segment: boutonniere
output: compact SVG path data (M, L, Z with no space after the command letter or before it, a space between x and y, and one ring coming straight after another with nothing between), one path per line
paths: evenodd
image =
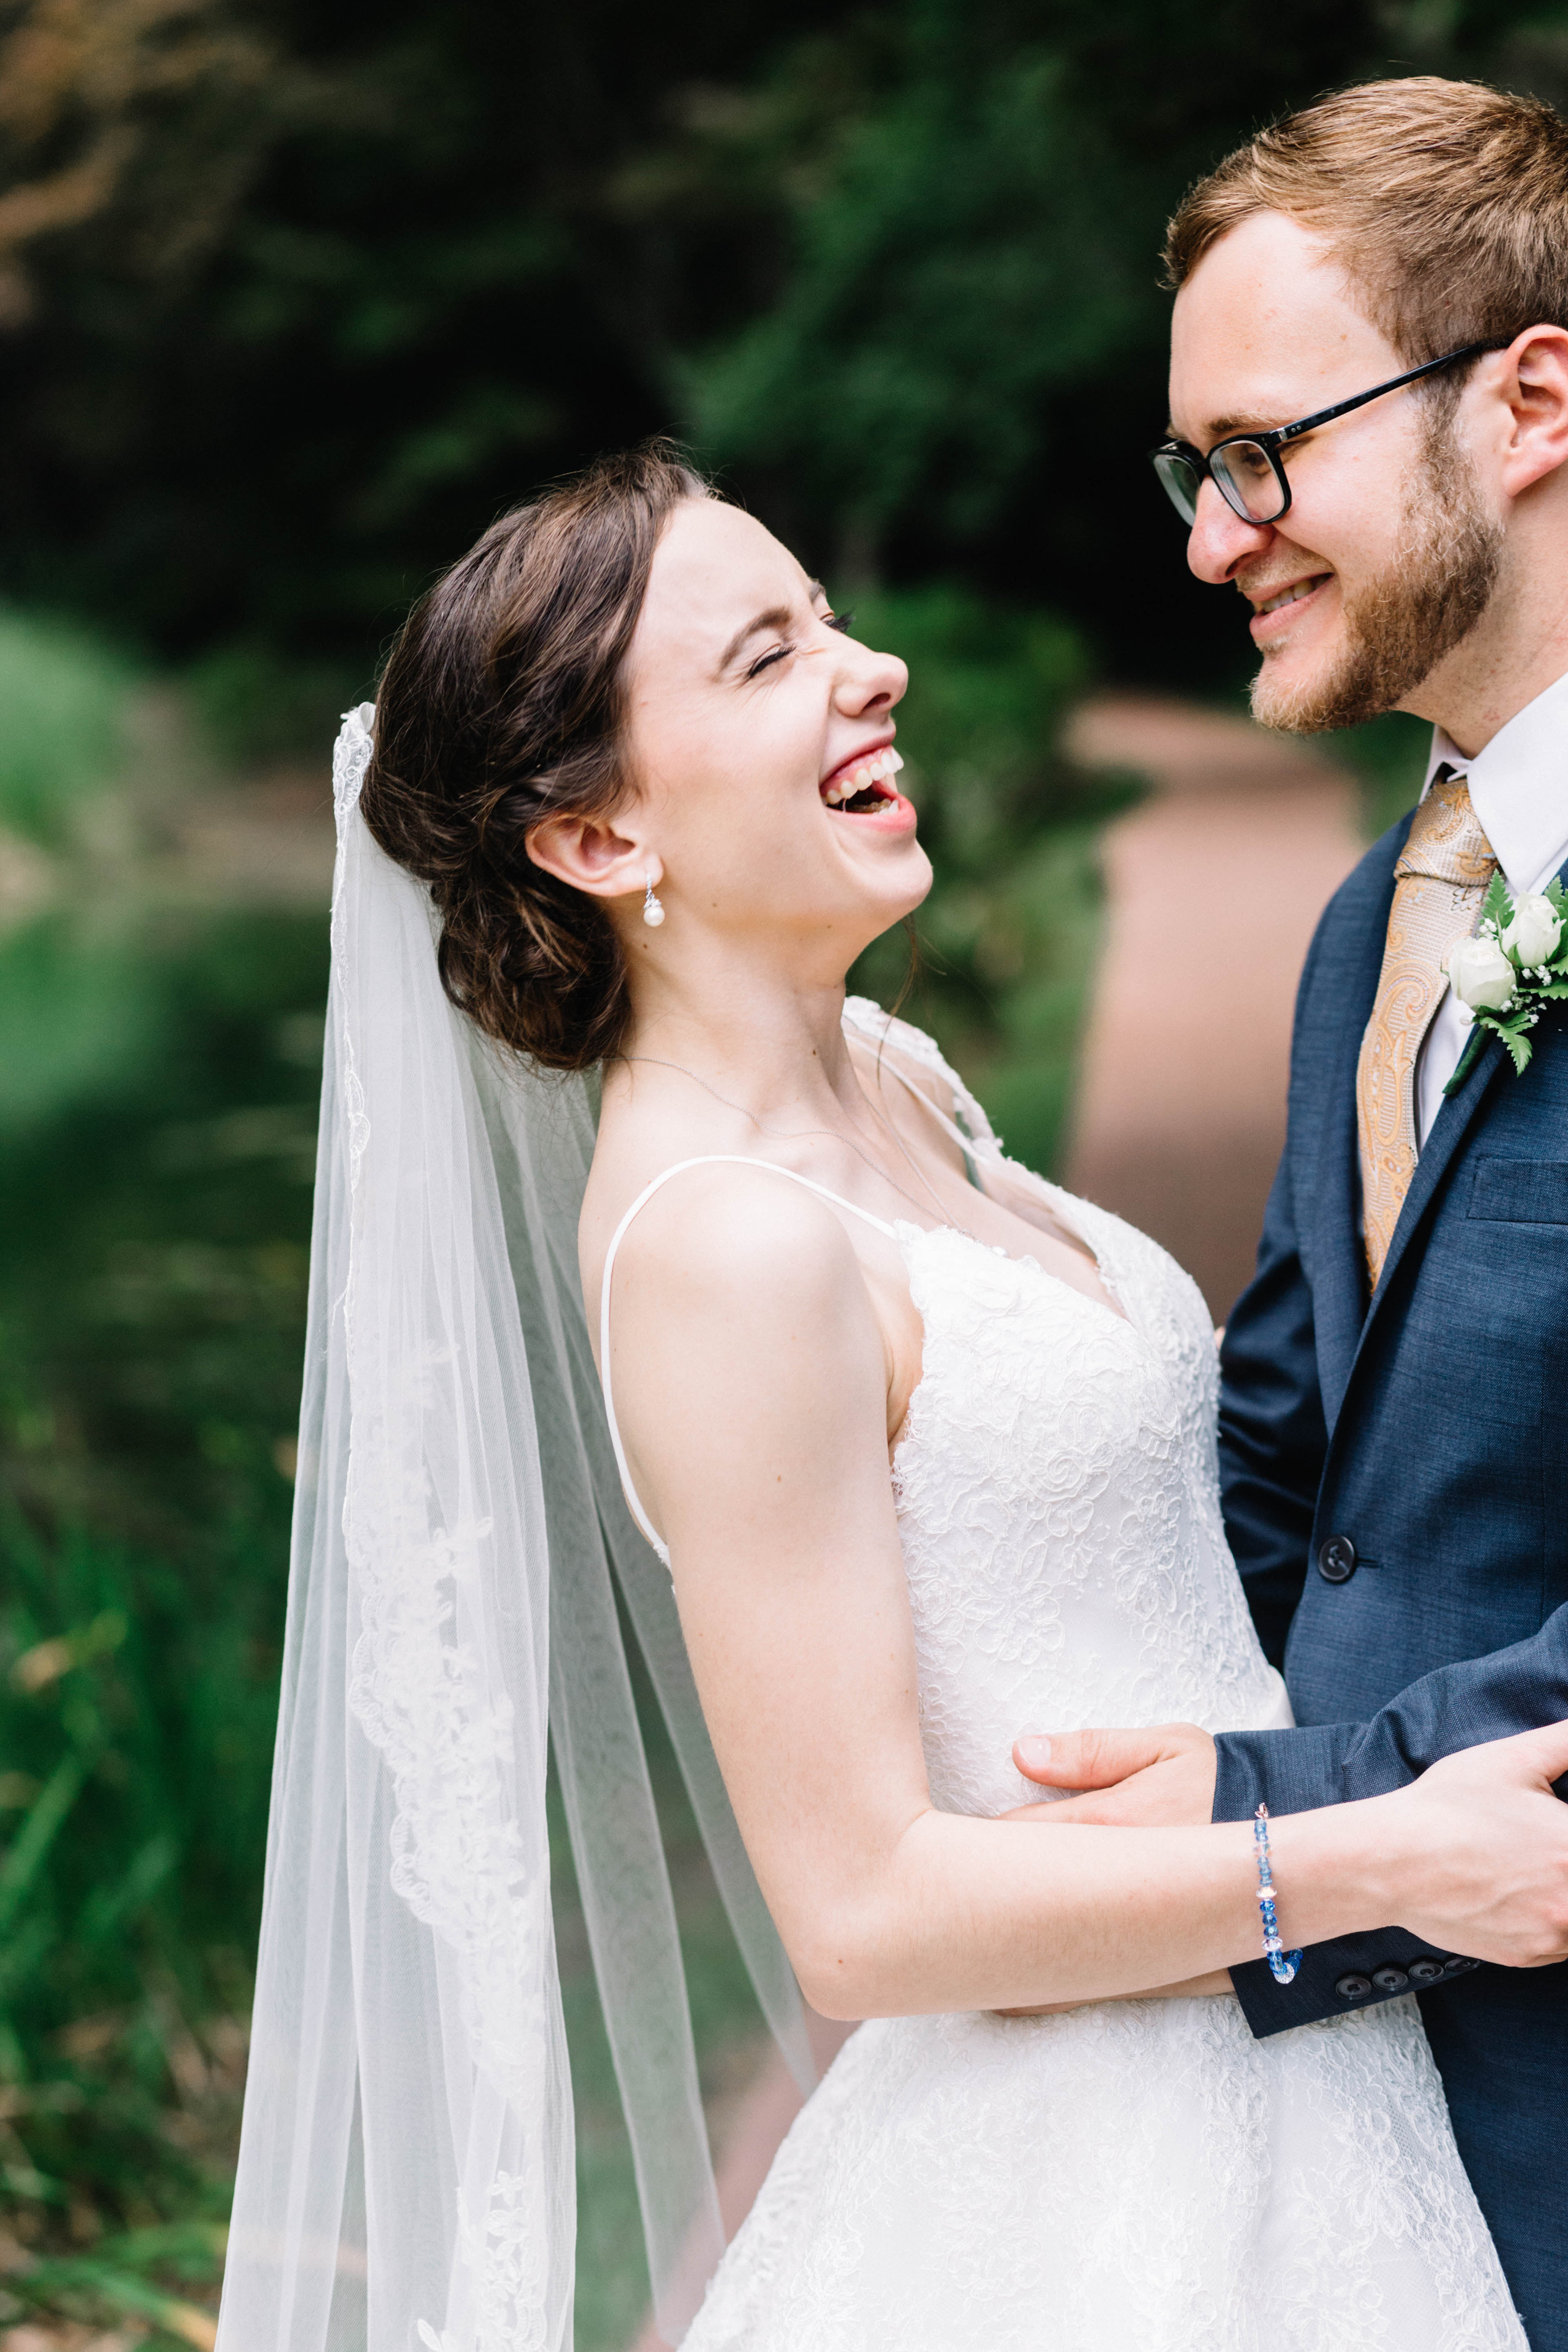
M1444 1095L1456 1095L1470 1074L1489 1033L1501 1038L1521 1075L1531 1057L1529 1035L1546 1003L1568 1000L1568 900L1555 877L1543 894L1526 894L1514 900L1500 875L1492 877L1475 935L1457 942L1443 961L1458 1002L1469 1013L1473 1030Z

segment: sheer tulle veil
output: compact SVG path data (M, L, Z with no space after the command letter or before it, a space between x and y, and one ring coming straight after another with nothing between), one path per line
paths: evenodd
M722 2246L673 1906L619 1625L616 1586L654 1681L725 1903L767 2016L804 2088L814 2077L798 1993L739 1841L701 1721L668 1579L630 1519L617 1481L582 1310L574 1231L595 1130L590 1082L532 1076L483 1041L441 991L429 895L374 845L357 807L375 715L368 704L346 718L333 760L338 848L298 1490L251 2057L218 2352L551 2352L571 2345L575 2216L573 2116L552 1915L545 1771L552 1748L636 2163L659 2326L679 2341Z

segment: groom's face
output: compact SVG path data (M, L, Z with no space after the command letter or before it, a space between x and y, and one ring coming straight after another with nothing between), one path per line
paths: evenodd
M1261 657L1252 704L1262 723L1302 732L1351 724L1401 703L1485 611L1497 574L1500 525L1485 503L1461 439L1430 395L1412 388L1391 394L1294 443L1284 457L1292 503L1279 522L1262 526L1238 518L1205 480L1189 540L1189 564L1201 580L1237 587L1248 603L1250 632ZM1213 247L1177 296L1173 324L1171 418L1173 434L1205 450L1230 434L1282 425L1400 375L1409 364L1358 307L1346 277L1308 232L1282 214L1262 213L1245 220Z

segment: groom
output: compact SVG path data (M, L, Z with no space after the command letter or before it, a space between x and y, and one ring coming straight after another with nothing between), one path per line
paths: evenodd
M1392 1789L1446 1752L1568 1716L1568 1006L1547 1010L1522 1076L1494 1038L1450 1093L1468 1031L1441 969L1498 870L1516 898L1568 874L1568 127L1545 106L1474 85L1414 78L1345 91L1262 134L1192 190L1171 225L1173 437L1155 462L1190 530L1189 564L1202 580L1240 591L1261 661L1252 704L1264 725L1309 733L1401 709L1435 724L1423 802L1368 853L1323 915L1300 983L1292 1054L1288 1143L1268 1209L1255 1278L1233 1311L1222 1352L1221 1466L1227 1530L1266 1650L1284 1666L1300 1729L1209 1736L1185 1727L1021 1742L1019 1761L1037 1780L1105 1792L1051 1808L1056 1819L1179 1822L1313 1808ZM1528 1971L1475 1965L1394 1928L1310 1949L1288 1990L1258 1960L1233 1972L1247 2019L1260 2036L1417 1991L1462 2150L1536 2352L1568 2352L1568 1965Z

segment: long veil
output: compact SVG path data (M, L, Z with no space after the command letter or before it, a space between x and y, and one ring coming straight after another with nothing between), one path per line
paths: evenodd
M429 894L380 852L357 809L375 714L368 704L346 717L333 760L338 853L297 1500L251 2056L217 2352L553 2352L571 2346L575 2211L572 2105L552 1916L545 1776L552 1748L637 2170L659 2327L678 2343L722 2247L675 1916L618 1619L616 1585L661 1704L722 1896L768 2020L804 2089L815 2079L797 1989L742 1851L701 1720L668 1579L629 1517L616 1476L581 1305L574 1231L595 1131L589 1083L533 1077L486 1044L442 993Z

